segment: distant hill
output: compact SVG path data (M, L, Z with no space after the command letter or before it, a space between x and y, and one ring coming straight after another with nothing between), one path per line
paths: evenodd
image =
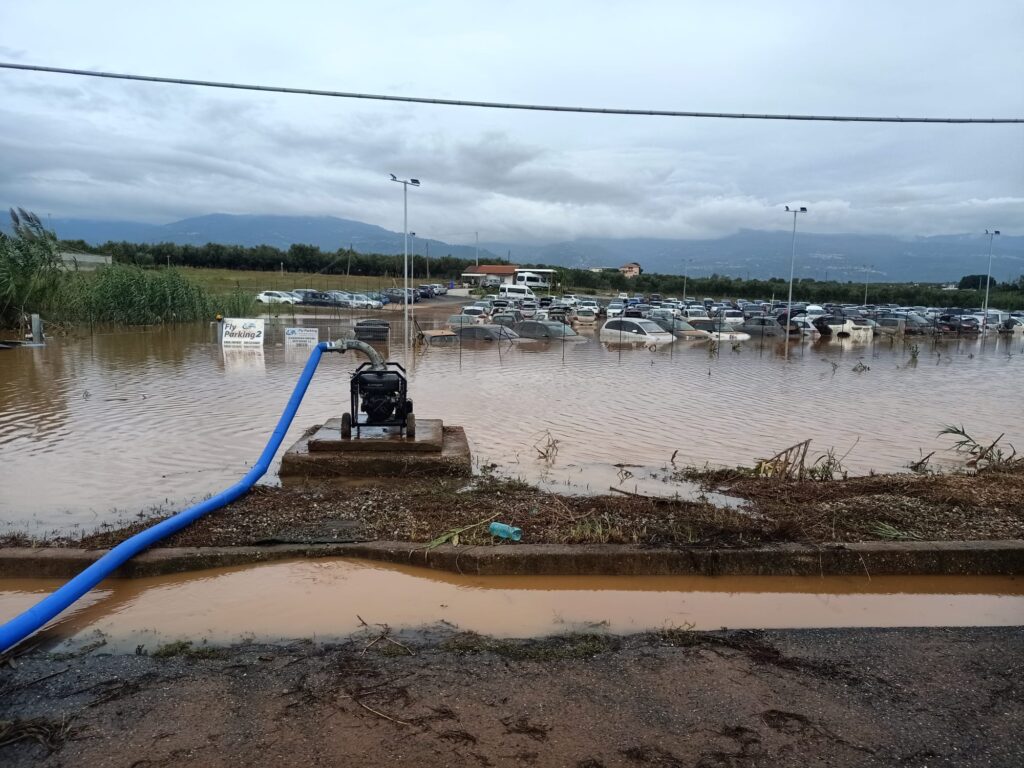
M164 225L139 224L135 222L76 219L53 219L50 224L60 238L67 240L81 239L95 246L111 240L150 243L172 242L178 244L202 245L211 242L246 246L269 245L284 249L293 244L315 245L327 252L350 246L363 253L401 254L403 250L403 234L362 222L334 217L212 214L185 219ZM422 255L428 241L431 255L474 258L475 250L472 246L458 245L416 237L414 244L416 253ZM494 259L494 255L481 248L480 258Z
M512 243L488 242L481 245L502 254L511 249L512 261L577 267L617 267L634 260L649 272L705 276L715 273L739 277L788 277L792 245L791 232L742 230L730 236L707 240L679 240L640 238L624 239L587 238L538 246L525 246ZM797 232L795 273L799 277L861 281L867 273L870 280L900 282L952 282L967 274L984 274L988 266L988 239L980 235L946 235L927 237L903 238L886 235L817 234ZM993 252L993 277L1004 282L1024 274L1024 237L997 236Z
M549 244L504 242L480 243L481 263L508 256L516 263L539 263L572 267L616 267L635 260L648 272L701 275L716 273L744 277L788 277L791 246L791 232L743 230L723 238L698 240L585 238ZM81 239L97 245L107 241L160 242L201 245L210 242L251 246L265 244L285 249L296 243L312 244L329 251L351 246L360 252L401 254L403 234L358 221L332 217L210 214L161 225L77 219L53 219L51 225L62 239ZM874 281L911 282L951 282L967 274L983 274L987 268L988 240L977 234L903 238L886 235L816 234L797 232L796 276L861 281L867 275ZM1024 237L1001 236L995 240L993 274L999 280L1014 279L1024 273ZM474 247L429 240L430 254L473 259ZM415 252L423 254L427 240L416 238Z

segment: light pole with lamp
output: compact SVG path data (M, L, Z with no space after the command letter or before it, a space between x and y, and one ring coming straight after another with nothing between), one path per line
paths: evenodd
M409 306L410 297L409 286L409 265L408 261L409 245L408 216L407 194L409 185L420 187L420 181L414 178L406 180L399 179L393 174L389 174L392 181L403 185L403 231L404 235L403 248L403 262L404 266L403 285L403 357L404 365L408 368L409 326L410 311Z
M804 207L795 208L791 209L787 204L785 211L793 214L793 223L791 265L787 309L787 318L785 340L784 357L788 362L788 353L790 328L793 318L792 300L793 296L793 287L795 260L795 244L797 215L801 213L807 213L808 209Z
M684 279L683 292L682 300L684 307L686 304L686 300L688 272L688 268L690 263L692 263L692 259L687 259L683 261L684 265L684 271L683 275Z
M864 265L865 275L864 304L866 307L868 299L868 285L870 270L873 269L873 265Z
M992 262L993 254L993 238L1001 234L999 230L988 231L986 228L985 233L989 239L989 250L988 271L987 276L984 302L983 307L983 318L984 326L983 331L987 333L988 325L988 320L989 292L991 281Z

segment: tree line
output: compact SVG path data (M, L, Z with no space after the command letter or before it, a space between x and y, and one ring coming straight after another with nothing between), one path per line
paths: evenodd
M403 274L403 255L361 253L351 248L325 251L314 245L293 244L287 250L268 245L248 246L216 244L192 245L108 242L100 246L91 246L82 241L64 241L66 247L87 252L109 254L115 263L141 267L176 266L266 271L284 271L338 275L393 276ZM558 270L557 282L558 290L584 292L626 292L682 297L684 292L690 296L741 299L785 299L788 294L788 281L779 277L764 279L744 279L714 274L702 277L688 277L644 272L636 278L627 278L615 269L598 271L554 267ZM867 283L867 304L889 303L931 306L980 306L983 300L985 275L966 275L958 283L957 290L948 291L938 284L896 283ZM828 281L803 278L794 281L794 301L860 303L865 301L864 282ZM1024 278L1024 274L1016 280L1003 283L993 280L990 289L990 305L1006 309L1024 309ZM454 280L474 266L475 261L446 255L429 259L429 273L438 279ZM409 256L414 274L425 275L428 261L424 255ZM541 263L523 267L549 268ZM502 259L489 259L494 263L509 263Z
M182 245L171 243L149 244L111 241L99 246L92 246L80 240L64 241L66 248L87 252L110 255L115 263L135 265L143 268L157 266L212 268L262 271L278 271L367 276L391 276L403 274L403 256L361 253L351 248L325 251L314 245L293 244L287 250L268 245L246 246L209 243L202 245ZM474 264L474 260L446 256L429 257L429 273L441 279L455 279ZM415 274L426 274L428 259L422 255L410 256L410 266ZM495 259L493 263L507 263Z

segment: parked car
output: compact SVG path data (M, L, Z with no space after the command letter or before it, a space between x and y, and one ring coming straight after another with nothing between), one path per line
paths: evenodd
M305 290L301 292L303 297L300 303L307 306L328 306L335 307L340 305L329 293L311 290Z
M673 342L675 338L673 334L663 329L653 321L644 319L617 318L612 320L608 320L601 329L599 337L602 342L616 344L631 344L658 345L667 344Z
M449 316L445 323L445 327L450 330L467 325L481 324L485 322L485 316L481 315L476 315L459 314Z
M658 317L651 320L664 330L672 334L675 338L687 341L701 341L709 339L711 334L707 331L697 329L682 319L671 317Z
M491 323L501 325L506 327L513 328L525 319L524 315L517 310L507 310L509 311L498 312L491 316Z
M939 316L936 322L936 329L943 332L974 334L980 333L980 326L976 318L966 315L944 314Z
M492 342L497 341L518 342L521 336L513 330L502 325L492 324L484 324L482 325L468 325L451 329L462 342Z
M525 320L516 325L514 329L522 338L542 340L580 338L576 332L569 326L559 321L547 320Z
M619 316L623 313L625 305L620 299L609 303L606 310L606 314L609 319Z
M448 290L443 284L435 283L430 285L435 289L435 295L446 295Z
M382 302L375 300L364 294L350 294L349 298L350 306L360 309L378 309L382 307Z
M385 291L386 294L391 302L398 303L414 303L420 300L418 293L410 289L408 295L402 288L393 288Z
M256 295L256 302L266 304L285 304L294 305L299 303L299 300L289 292L275 291L263 291Z
M481 317L486 319L490 316L485 309L475 305L463 307L462 314L475 317Z

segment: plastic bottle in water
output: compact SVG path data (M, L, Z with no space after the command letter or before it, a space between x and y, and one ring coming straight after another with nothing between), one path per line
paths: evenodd
M496 522L492 522L489 527L489 531L492 536L519 541L522 535L521 529L502 523Z

